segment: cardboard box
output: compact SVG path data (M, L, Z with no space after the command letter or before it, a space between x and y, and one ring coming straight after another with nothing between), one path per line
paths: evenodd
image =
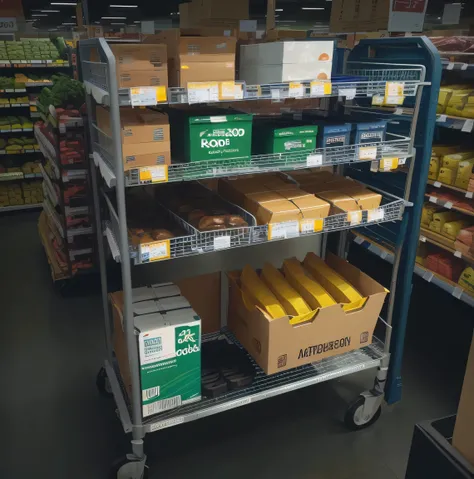
M109 46L116 59L117 72L132 70L152 70L166 68L167 64L167 46L164 44L141 44L130 43L126 44L110 44Z
M191 307L161 314L157 313L141 315L134 318L134 323L137 334L139 357L139 371L142 394L142 413L144 418L163 411L201 400L201 326L199 317ZM126 339L123 326L122 294L118 292L109 294L113 312L114 328L114 348L121 374L128 392L131 394L131 376ZM184 379L178 378L184 374Z
M297 206L277 193L270 191L265 191L267 192L249 194L246 196L243 207L256 217L258 225L262 225L285 222L292 221L299 221L300 215L300 211Z
M211 19L227 19L244 20L249 18L249 0L237 0L230 2L224 2L221 0L193 0L192 3L197 5L197 12L199 17L204 20Z
M161 86L168 87L168 70L165 68L161 70L129 70L123 69L118 75L118 88L127 88L145 86Z
M473 407L474 401L474 339L471 346L466 368L463 386L461 394L454 431L453 435L452 444L470 463L474 465L474 411Z
M362 32L368 32L380 30L387 30L389 20L390 6L390 0L333 0L332 4L330 22L330 31L338 33L347 32L347 33Z
M233 55L223 55L225 61L213 62L190 62L182 60L180 69L175 78L179 78L179 86L183 87L187 87L188 83L193 82L222 81L235 81L235 60Z
M313 311L304 317L292 318L287 316L272 320L259 309L248 309L243 299L239 283L240 272L229 273L230 295L228 326L237 338L264 371L268 374L276 373L369 345L372 341L373 333L387 293L386 289L361 271L340 258L329 253L326 263L343 277L366 298L365 304L357 311L345 312L339 304Z
M170 148L171 146L169 141L166 142L158 143L146 143L138 144L122 145L122 150L124 166L124 170L126 171L133 168L160 165L171 165L171 153Z
M122 145L131 144L155 142L170 142L170 129L168 116L166 113L134 108L123 108L120 110L121 120L121 131Z

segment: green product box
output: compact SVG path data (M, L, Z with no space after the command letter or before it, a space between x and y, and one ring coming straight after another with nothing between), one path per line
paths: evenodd
M187 162L192 162L235 159L238 166L249 164L251 155L252 127L252 115L241 113L226 109L220 110L205 111L203 115L196 116L190 112L178 110L169 115L177 119L169 122L176 125L172 139L173 148L180 151L179 155Z
M288 153L306 150L314 150L316 147L316 141L318 130L318 126L314 125L286 126L276 123L268 123L254 129L254 137L255 151L260 154L284 153Z
M140 377L141 381L143 417L147 417L164 411L201 400L201 320L191 308L187 308L162 314L156 313L135 317L135 325L139 331Z

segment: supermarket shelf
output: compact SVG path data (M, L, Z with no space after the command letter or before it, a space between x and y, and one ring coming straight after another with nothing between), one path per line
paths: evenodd
M0 103L0 109L21 108L19 107L28 107L31 105L28 103Z
M451 209L466 215L473 216L474 216L474 211L467 210L456 206L453 202L442 199L435 196L433 196L428 193L424 194L428 198L430 202L438 205L447 209Z
M0 128L0 134L13 133L14 133L33 132L33 128L17 128L13 129L10 127L9 129L5 128Z
M0 89L0 93L24 93L26 92L26 88L14 88L10 89Z
M43 178L43 175L40 173L28 173L26 174L22 172L13 172L9 173L0 173L0 182L15 181L25 179L36 179Z
M465 290L457 284L442 276L429 270L416 262L414 271L418 276L442 289L468 305L474 308L474 295ZM393 251L354 231L355 236L353 241L357 244L363 247L372 253L393 265L394 259Z
M41 203L37 204L30 204L20 205L8 206L0 207L0 213L2 212L15 211L24 210L37 209L42 207Z
M441 127L446 128L457 130L461 130L462 132L471 133L474 127L474 119L471 119L440 114L436 118L436 125Z
M227 102L269 99L267 100L280 101L290 98L300 99L334 97L364 98L380 95L384 96L390 89L390 83L401 84L403 89L402 96L415 96L418 87L423 83L423 68L408 67L404 69L361 69L348 71L348 75L359 76L365 80L349 82L335 78L331 81L317 81L311 80L258 85L247 85L243 82L214 82L194 83L191 88L172 87L167 89L163 87L145 87L129 89L119 89L119 106L150 106L164 104L185 104ZM84 61L83 66L84 83L87 93L91 94L98 103L110 106L110 96L106 78L106 64Z
M454 242L450 240L439 234L422 227L420 235L420 242L428 242L437 246L451 253L455 256L468 262L471 264L474 264L474 257L470 255L465 254L459 251L454 248Z
M16 155L33 154L37 154L41 152L40 149L32 149L24 148L20 150L10 151L4 150L0 150L0 156L5 155Z
M71 63L63 61L43 60L10 60L10 63L1 63L0 67L7 68L69 68Z
M465 71L470 71L470 72L474 71L474 63L457 62L453 62L445 59L442 59L442 66L444 70Z
M427 179L427 184L429 184L437 188L446 188L464 194L466 198L471 199L473 199L474 195L474 192L464 190L451 185L445 184L438 181L428 180Z
M382 343L376 337L371 345L361 349L335 356L310 364L272 375L266 375L250 356L248 356L255 369L255 379L249 387L233 391L216 398L204 398L200 401L168 411L144 420L145 432L152 432L199 419L286 393L364 370L378 367L385 356ZM107 362L106 369L125 432L130 429L130 405L117 366L113 368ZM210 341L222 336L241 347L229 330L225 329L218 333L203 335L202 342Z
M303 225L295 221L270 225L251 226L251 222L247 221L250 226L245 227L205 232L200 232L173 213L163 207L163 213L168 215L174 223L179 224L188 235L151 243L143 244L136 248L130 247L130 257L134 260L136 265L220 251L224 249L232 249L300 237L305 237L318 234L351 229L355 227L361 227L399 220L403 214L405 204L404 200L377 190L382 196L382 203L380 207L374 210L365 210L357 214L357 218L352 217L351 213L344 213L329 216L323 219L310 222L308 230L303 229ZM108 241L110 249L115 260L120 261L120 254L117 239L119 235L119 222L117 213L108 196L104 194L104 198L108 207L110 220L105 223L104 234Z
M126 172L125 179L126 186L130 187L156 183L196 180L200 179L269 172L282 172L311 167L335 166L345 164L394 158L404 159L409 158L414 154L410 150L410 142L409 138L388 134L389 140L370 144L323 148L309 151L263 155L253 155L249 160L235 159L191 162L157 166L146 168L135 168ZM93 143L93 158L107 184L111 187L116 185L116 177L114 171L114 159L112 153L105 145L111 145L111 139L100 133L101 144Z

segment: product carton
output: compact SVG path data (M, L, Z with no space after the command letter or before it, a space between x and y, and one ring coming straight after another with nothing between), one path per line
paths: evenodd
M167 69L157 71L155 70L130 70L121 72L118 76L118 88L128 88L146 86L159 86L168 87L168 73Z
M158 112L146 109L126 108L120 109L121 121L121 132L122 144L154 143L157 142L170 142L170 131L168 115L166 113Z
M297 188L285 189L279 191L279 194L293 203L300 211L299 220L309 220L313 219L315 220L322 219L328 216L330 208L330 204L327 202L311 194L309 194Z
M379 30L387 30L388 26L390 9L390 0L333 0L331 8L330 27L330 31L338 33L371 32Z
M361 271L338 257L329 253L326 263L352 285L365 298L365 304L358 310L345 312L340 304L318 309L301 317L286 316L278 319L271 319L261 310L251 306L242 293L239 280L240 272L232 272L228 274L230 283L230 297L228 323L230 329L263 370L268 374L276 373L369 345L372 341L375 326L387 293L386 289Z
M142 413L144 418L157 413L201 400L201 320L191 307L168 312L139 315L134 318L134 324L136 333L139 357L139 374L142 393ZM113 293L109 295L113 310L114 326L114 348L122 377L129 395L131 393L131 376L126 339L123 327L121 294Z
M300 210L295 204L275 192L267 191L267 192L248 194L245 199L244 206L245 209L256 217L258 225L262 225L294 221L299 221L300 217Z

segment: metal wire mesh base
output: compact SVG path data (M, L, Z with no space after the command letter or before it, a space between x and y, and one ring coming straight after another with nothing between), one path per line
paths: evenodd
M377 367L384 356L383 344L374 337L374 343L364 348L329 358L307 365L269 376L248 356L254 366L256 374L253 384L249 387L227 393L217 398L209 399L204 398L200 401L169 411L160 414L144 420L144 425L146 432L152 432L183 423L188 422L285 393L367 369ZM203 336L203 342L214 340L222 335L237 345L242 348L231 332L226 329L218 333Z

